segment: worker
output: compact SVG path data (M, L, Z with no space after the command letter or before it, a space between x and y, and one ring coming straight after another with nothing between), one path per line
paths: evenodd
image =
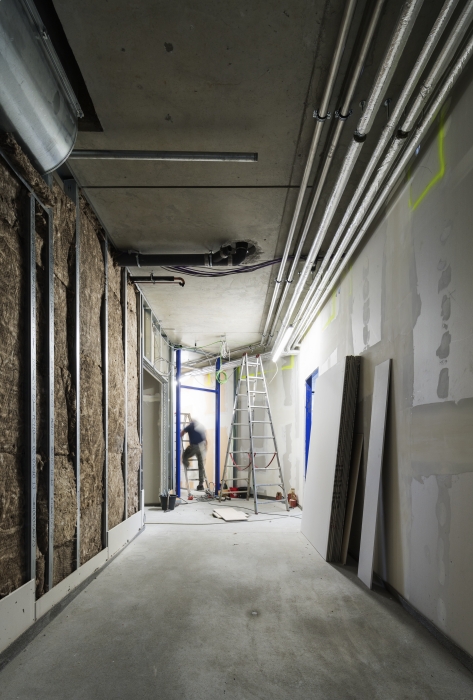
M202 451L202 444L207 448L207 442L205 428L191 417L191 421L181 432L181 439L187 432L189 440L189 444L184 451L182 459L184 465L187 469L189 466L189 461L192 457L196 457L198 462L199 478L199 482L197 488L198 492L204 490L204 481L205 475Z

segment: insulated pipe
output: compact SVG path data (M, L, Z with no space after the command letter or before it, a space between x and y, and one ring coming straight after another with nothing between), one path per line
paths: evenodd
M275 345L286 331L303 290L323 240L339 204L341 198L372 124L378 109L381 105L385 94L409 37L422 4L424 0L407 0L402 9L399 20L394 31L387 51L378 71L377 76L369 95L364 111L354 135L354 139L345 158L340 175L330 198L299 279L278 333Z
M454 10L458 4L458 0L446 0L404 87L388 122L384 129L353 197L347 209L308 292L305 297L294 321L296 328L303 315L311 297L316 290L323 273L332 258L335 249L355 209L365 190L378 162L390 140L409 100L449 21ZM441 57L439 56L433 71L424 84L430 86L428 90L432 90L432 76ZM443 49L441 56L445 53Z
M384 0L377 0L368 25L358 56L342 106L336 114L338 120L331 143L326 156L322 172L318 181L316 189L312 199L308 213L286 283L284 287L272 325L271 338L286 299L289 290L289 286L293 281L296 270L299 263L303 248L309 229L332 163L345 122L350 114L350 107L358 80L362 72L370 45L384 4Z
M1 0L0 6L0 128L7 132L12 132L40 173L44 174L53 171L67 159L74 145L77 134L77 117L83 115L44 26L31 0Z
M185 282L182 277L166 276L154 276L151 272L151 276L130 276L130 281L135 283L146 284L163 284L176 283L183 287L185 286Z
M454 66L426 115L422 124L418 127L405 151L378 199L370 209L370 213L352 244L346 256L327 286L322 292L316 307L313 312L313 320L326 301L333 286L338 280L382 206L388 198L415 151L421 139L426 133L436 117L440 108L458 79L463 69L473 54L473 37L471 37Z
M327 80L320 105L313 115L317 118L311 144L304 171L293 216L287 238L271 301L262 335L264 340L270 328L271 319L278 295L279 288L288 258L306 190L324 124L330 116L327 112L330 98L333 90L354 12L357 0L347 0Z
M326 284L345 251L349 241L367 213L405 140L423 110L423 102L437 84L442 74L464 36L473 18L473 0L469 0L441 51L428 77L424 82L414 103L391 145L364 199L346 233L343 241L336 253L332 255L342 235L344 223L353 212L361 194L358 189L328 250L327 255L307 294L306 300L311 294L315 294L304 314L300 311L296 320L298 324L294 338L296 342L306 330L307 322L320 295L317 290L320 279L328 262L331 262L322 282L322 287ZM446 2L413 71L419 76L422 70L417 70L418 63L425 66L440 36L439 27L444 27L449 17L445 18L448 9ZM412 89L407 96L402 94L396 110L399 117L402 109L412 93ZM362 179L366 184L374 169L373 157ZM434 31L437 38L433 43Z
M69 159L119 160L173 161L188 162L198 161L199 162L258 162L258 153L232 152L196 152L174 151L150 151L128 150L82 150L79 149L71 151Z

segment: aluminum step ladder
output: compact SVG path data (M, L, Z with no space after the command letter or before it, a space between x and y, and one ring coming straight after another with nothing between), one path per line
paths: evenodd
M190 490L188 472L197 472L197 476L199 474L198 465L198 461L196 457L192 457L189 461L190 464L195 463L195 467L192 466L186 467L182 460L182 465L184 470L186 487L185 488L189 496ZM181 419L180 423L181 427L181 432L191 421L191 413L181 413ZM184 450L190 443L188 434L186 433L181 439L181 454L183 457ZM207 490L209 490L209 483L207 477L205 465L205 459L204 461L204 478ZM191 475L191 481L199 481L199 475L195 480Z
M267 386L261 357L249 358L246 353L242 359L239 378L234 401L233 414L223 472L222 485L219 495L219 500L230 495L235 497L235 493L245 493L248 501L252 487L255 513L258 514L258 489L265 487L281 487L285 509L289 509L270 408ZM260 483L256 477L260 474L270 473L276 472L276 481L264 479L265 483ZM246 481L246 487L236 492L229 489L228 485L242 480Z

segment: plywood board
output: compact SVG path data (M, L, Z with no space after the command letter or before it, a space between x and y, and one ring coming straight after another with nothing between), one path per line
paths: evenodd
M330 524L337 454L346 361L346 357L317 379L314 391L311 438L308 458L307 473L304 491L304 507L302 515L301 532L325 560L327 556Z
M374 385L371 420L368 454L365 492L358 572L358 577L371 589L372 583L373 563L381 472L383 459L388 398L391 361L390 359L375 367Z
M354 507L357 486L363 445L363 434L355 434L354 436L350 472L350 478L347 502L343 538L341 563L345 566L347 557Z

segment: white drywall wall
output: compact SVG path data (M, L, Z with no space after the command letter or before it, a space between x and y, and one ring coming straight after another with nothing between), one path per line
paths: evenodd
M297 357L279 359L279 372L269 387L277 435L283 454L287 487L294 486L304 505L305 379L317 369L327 370L333 358L359 353L362 358L359 399L355 432L364 433L365 443L350 548L356 555L358 551L375 365L393 357L391 387L383 470L384 528L378 527L378 543L374 566L416 608L469 653L473 655L473 556L472 547L473 429L473 249L471 225L473 218L473 133L471 126L473 86L466 75L443 118L443 134L440 114L428 144L423 144L399 192L387 208L383 219L367 237L305 339Z

